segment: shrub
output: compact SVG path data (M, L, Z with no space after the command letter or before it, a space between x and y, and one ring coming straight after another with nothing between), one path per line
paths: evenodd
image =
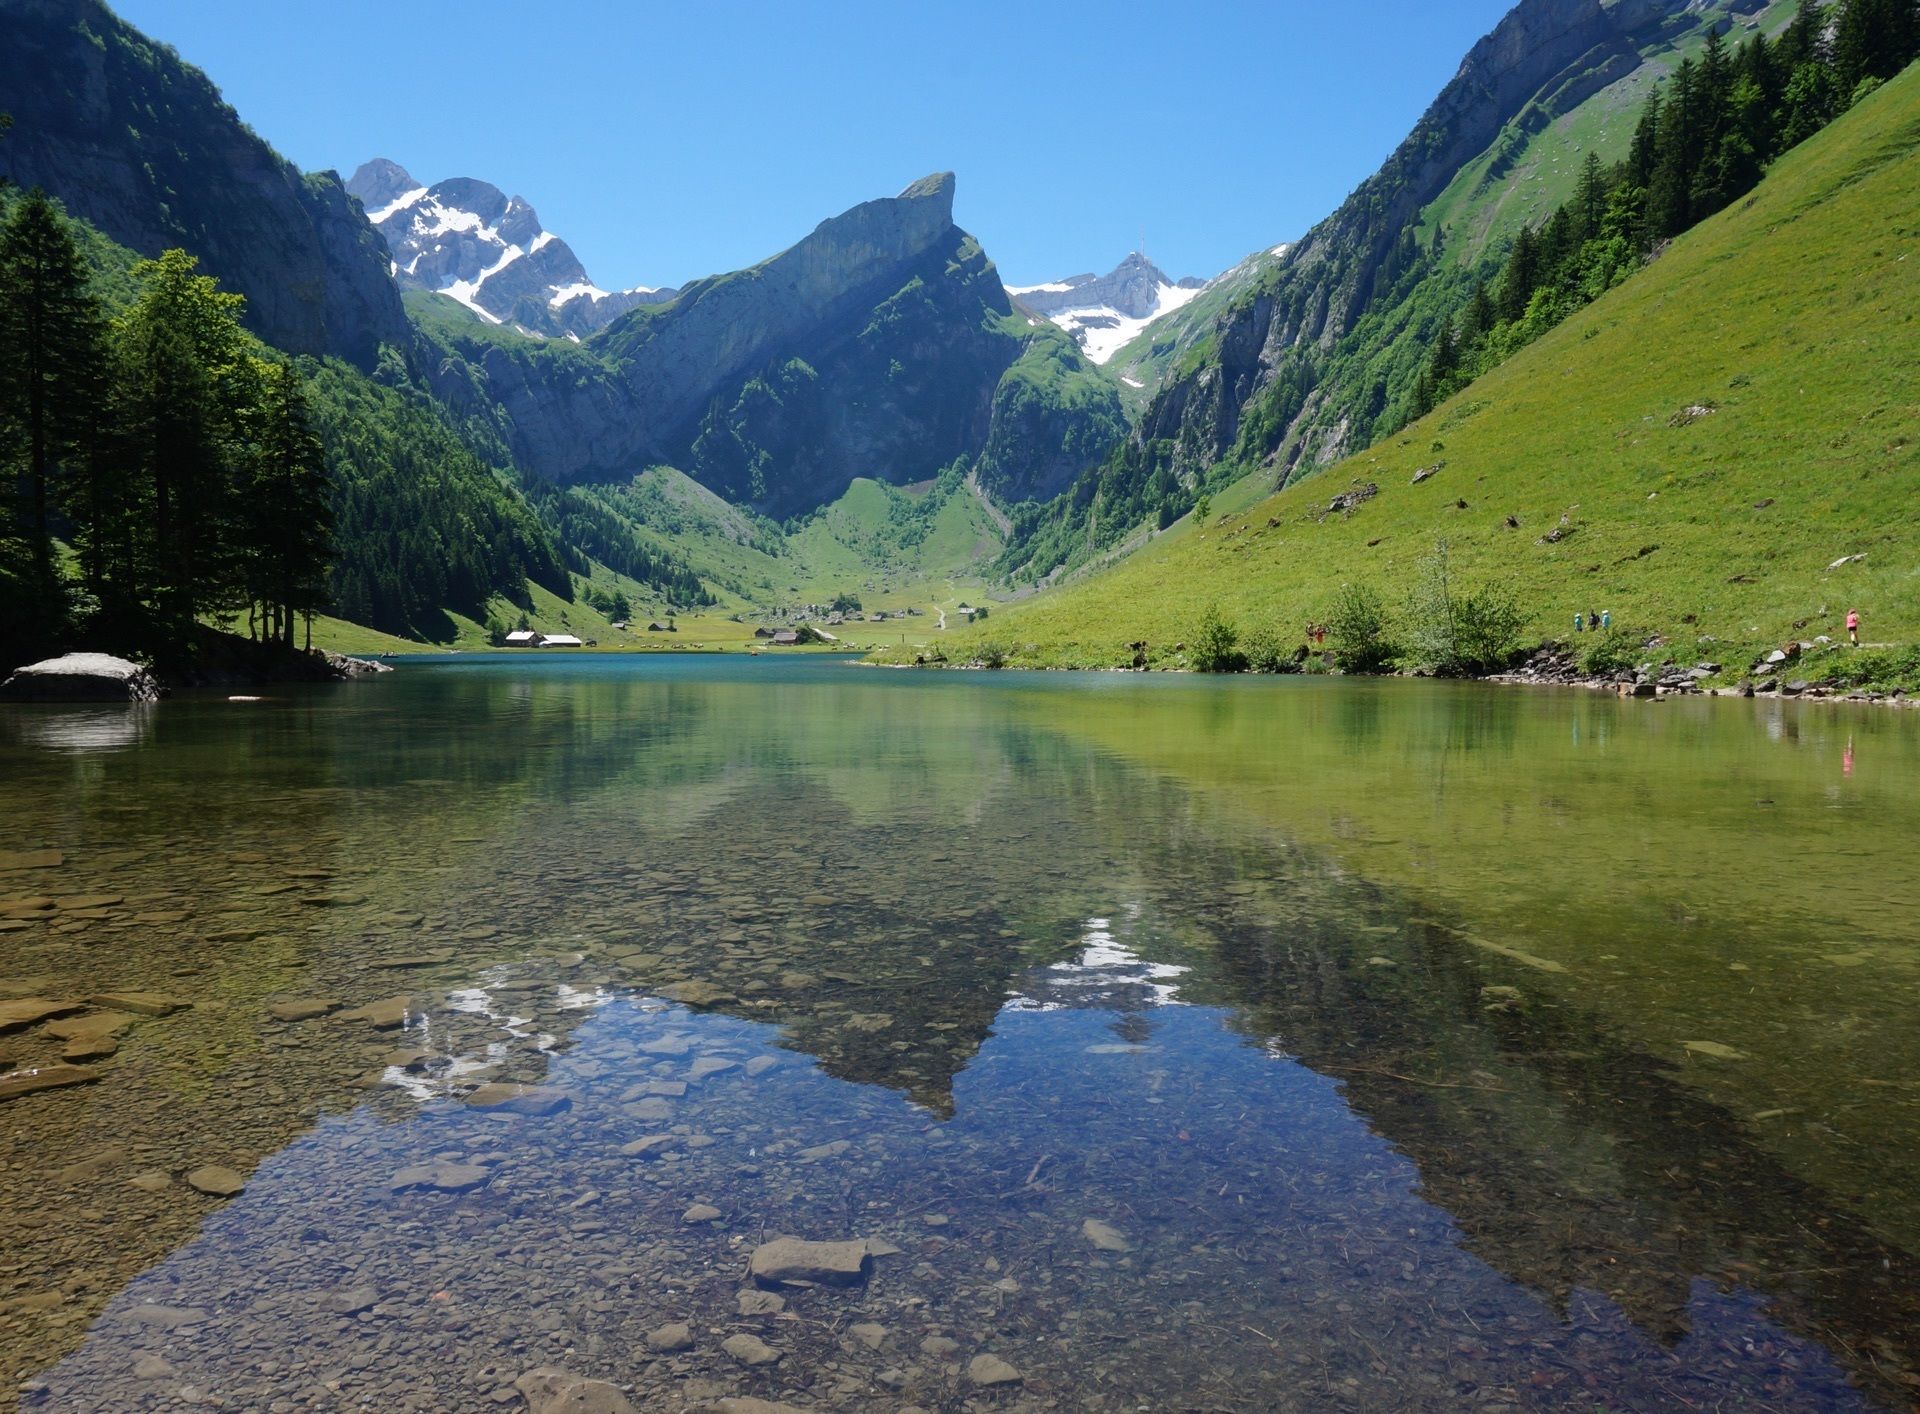
M1009 657L1009 653L1005 646L992 640L979 644L975 650L973 662L984 668L997 670L1005 667Z
M1608 677L1635 671L1647 652L1645 644L1649 636L1646 632L1615 628L1595 637L1580 650L1579 661L1582 671L1594 677Z
M1495 672L1510 666L1518 652L1526 617L1511 589L1502 584L1480 586L1459 602L1455 616L1456 634L1456 655L1459 671L1466 673Z
M1380 595L1371 586L1343 584L1335 599L1326 621L1335 666L1346 673L1372 673L1385 669L1395 657L1395 648L1390 639L1390 618Z
M1510 589L1499 585L1485 585L1464 596L1457 595L1451 581L1447 543L1442 538L1424 564L1407 602L1405 631L1407 659L1416 667L1438 676L1463 676L1497 670L1508 665L1517 653L1525 617Z
M1295 671L1295 664L1285 642L1277 631L1271 628L1259 628L1249 632L1242 642L1241 648L1248 670L1261 673L1283 673Z
M1236 627L1219 613L1217 606L1209 605L1205 611L1193 643L1191 662L1196 671L1212 673L1238 672L1246 668L1246 658L1239 648L1239 633Z

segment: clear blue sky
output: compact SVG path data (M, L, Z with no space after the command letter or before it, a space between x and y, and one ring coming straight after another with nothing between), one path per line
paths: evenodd
M1169 274L1212 276L1257 248L1296 237L1327 213L1389 153L1511 0L1283 0L934 4L919 0L685 0L671 5L624 0L113 0L120 14L206 71L247 122L300 166L350 171L368 156L390 156L424 182L473 175L527 198L603 287L672 284L751 263L789 244L827 216L942 168L958 172L957 215L1016 285L1111 266L1140 241Z

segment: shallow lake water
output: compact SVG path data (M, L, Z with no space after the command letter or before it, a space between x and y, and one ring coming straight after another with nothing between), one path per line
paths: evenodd
M828 660L561 657L404 660L390 676L245 703L187 699L139 709L7 708L0 732L0 1061L76 1082L0 1100L0 1345L8 1398L29 1409L478 1411L527 1407L515 1381L538 1366L614 1383L641 1409L710 1408L742 1396L813 1410L1904 1409L1920 1382L1920 715L1815 704L1615 698L1431 683L886 673ZM851 1285L757 1284L752 1254L778 1237L865 1244Z

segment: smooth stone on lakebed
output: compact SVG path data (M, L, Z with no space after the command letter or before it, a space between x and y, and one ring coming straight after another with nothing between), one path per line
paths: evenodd
M119 1313L117 1319L125 1323L148 1326L167 1330L203 1323L207 1318L206 1313L199 1308L177 1307L148 1303L131 1307Z
M235 1196L244 1191L245 1181L242 1175L227 1167L216 1165L207 1165L186 1173L185 1178L189 1186L206 1195L224 1198Z
M729 1337L722 1342L722 1349L729 1355L742 1363L752 1366L760 1366L774 1363L782 1359L782 1352L769 1346L757 1337L750 1334L740 1333Z
M147 669L126 659L100 653L71 653L18 668L0 684L0 700L38 702L148 702L158 700L163 688Z
M534 1117L548 1116L570 1107L573 1097L569 1091L556 1087L534 1086L508 1082L491 1082L480 1087L465 1097L465 1103L472 1108L494 1110Z
M815 1242L792 1238L779 1238L755 1248L750 1261L750 1274L760 1285L855 1285L865 1278L869 1257L867 1244L860 1241Z
M84 1010L84 1003L57 1001L41 998L0 1001L0 1034L27 1028L47 1020L72 1014Z
M682 1215L682 1221L691 1225L703 1224L715 1221L722 1217L721 1210L708 1204L696 1203L687 1208Z
M368 1004L352 1010L335 1013L338 1020L365 1022L377 1030L389 1030L401 1028L415 1015L409 996L399 996Z
M285 1022L297 1022L328 1015L340 1009L343 1003L338 999L316 998L290 1000L271 1004L268 1009L269 1015L275 1020Z
M619 1388L605 1381L589 1379L554 1367L540 1367L525 1373L516 1380L515 1387L526 1400L530 1414L635 1414L634 1407Z
M775 1292L749 1288L736 1293L736 1304L738 1315L745 1317L776 1315L786 1308L786 1299Z
M657 1353L667 1353L683 1351L692 1347L694 1340L690 1327L686 1323L675 1322L663 1325L647 1332L645 1338L648 1348Z
M101 1077L102 1072L92 1067L67 1064L55 1064L0 1075L0 1101L6 1101L39 1091L93 1082Z
M128 1012L147 1017L159 1017L190 1008L192 1004L185 1000L159 993L144 991L127 991L93 995L86 998L87 1005L107 1010Z
M427 1190L452 1193L465 1193L482 1186L489 1178L489 1170L475 1165L446 1162L437 1162L407 1167L395 1173L388 1183L389 1191L397 1193L416 1190Z
M968 1364L966 1373L970 1384L981 1387L991 1387L1022 1383L1023 1377L1020 1371L1000 1357L990 1354L982 1354L974 1357Z
M62 867L65 861L63 852L56 849L31 849L27 850L0 850L0 870L7 870Z
M1110 1225L1097 1219L1089 1218L1082 1223L1081 1234L1099 1250L1114 1252L1126 1252L1132 1250L1132 1245L1122 1232Z
M625 1157L651 1158L677 1146L681 1141L679 1136L671 1134L657 1134L634 1140L620 1146L619 1151Z

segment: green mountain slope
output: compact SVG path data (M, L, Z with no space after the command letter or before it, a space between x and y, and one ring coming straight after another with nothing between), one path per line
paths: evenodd
M1319 469L1404 422L1438 329L1467 305L1476 279L1492 280L1520 223L1540 220L1568 193L1588 152L1610 162L1624 151L1645 93L1717 28L1777 30L1789 20L1798 0L1523 0L1474 49L1401 146L1340 208L1279 258L1258 257L1223 281L1224 295L1194 301L1195 312L1122 352L1111 366L1143 386L1135 436L1103 466L1079 479L1061 503L1019 517L1015 545L1002 567L1022 582L1040 582L1129 538L1140 524L1183 514L1200 493L1258 468L1277 485Z
M1272 626L1291 644L1307 619L1324 617L1341 582L1367 583L1396 603L1439 537L1447 539L1457 580L1505 579L1519 592L1536 633L1565 633L1575 612L1606 609L1616 626L1663 632L1705 656L1733 658L1726 644L1776 641L1797 630L1834 633L1849 607L1863 611L1869 639L1920 634L1920 358L1920 70L1911 68L1781 160L1750 198L1677 239L1660 259L1397 436L1277 495L1195 527L1190 521L1107 573L1008 611L948 647L949 655L987 637L1016 649L1016 660L1100 665L1128 660L1127 642L1149 639L1157 662L1172 665L1210 602L1245 628ZM1328 510L1335 494L1369 486L1379 490L1348 513Z

